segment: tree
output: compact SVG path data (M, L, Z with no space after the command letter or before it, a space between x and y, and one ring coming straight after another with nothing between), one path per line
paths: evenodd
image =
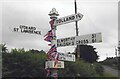
M80 53L79 51L80 55L80 58L90 63L93 63L97 61L99 56L98 56L96 51L94 50L97 49L90 45L79 45L81 46L77 46L76 50L79 49L80 49ZM79 48L78 49L78 47L79 47Z
M45 77L46 75L46 70L44 68L44 63L47 56L45 55L47 54L41 53L33 53L30 51L26 51L23 49L11 49L13 50L9 53L4 53L2 54L3 58L2 61L3 65L2 70L2 76L5 77Z
M99 77L100 75L96 72L96 68L94 64L92 67L91 63L86 63L85 61L81 60L76 60L76 62L65 62L65 68L63 69L59 69L58 73L59 75L59 77L72 77L72 79L74 79L74 77Z
M120 70L120 63L119 65L120 61L119 62L120 58L120 57L107 57L106 59L100 62L101 63L105 65L107 65L113 68Z
M28 50L33 53L45 53L45 51L41 50L42 51L32 49Z
M7 53L8 51L7 47L5 45L7 44L0 44L0 49L2 49L2 53Z
M18 49L14 48L16 49L12 49L10 53L3 53L2 56L3 57L2 62L2 75L3 79L5 77L44 77L42 78L46 77L45 63L47 56L45 53L44 54L42 49L41 52L37 53L33 53L34 51L33 52L29 50L30 51L25 51L23 47L23 49ZM63 69L59 69L58 74L59 77L76 77L80 76L81 77L95 77L100 76L98 75L102 73L102 72L98 74L99 73L96 73L101 71L101 68L99 66L91 65L91 63L88 63L82 60L76 60L76 62L67 62L66 60L65 64L65 68Z

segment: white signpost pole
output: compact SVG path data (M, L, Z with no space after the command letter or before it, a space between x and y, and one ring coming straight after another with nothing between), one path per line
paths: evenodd
M56 34L56 26L55 25L51 25L51 29L53 34L53 38L51 42L51 46L55 45L55 47L57 47L57 43ZM51 12L50 10L50 13L47 15L50 15L50 19L54 22L56 20L58 15L59 15L55 8L53 8ZM53 74L58 72L57 71L55 68L54 70L54 66L52 70L51 68L51 75L50 73L51 77L55 77L54 76ZM48 63L52 63L53 66L54 61L53 63L54 60L46 62ZM56 77L58 77L57 73L55 76ZM57 51L57 48L56 49Z

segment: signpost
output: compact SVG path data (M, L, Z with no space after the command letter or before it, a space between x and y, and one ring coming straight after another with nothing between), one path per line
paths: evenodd
M78 36L78 30L77 32L77 36L73 37L64 38L60 39L56 39L56 26L72 22L76 22L77 25L77 21L81 20L83 16L81 13L74 12L76 13L74 14L60 18L57 19L58 14L59 15L55 8L53 8L51 12L50 10L50 13L49 13L51 21L50 20L51 29L52 30L47 33L47 38L48 36L50 37L51 35L52 39L53 40L47 39L46 40L46 41L50 41L51 43L51 49L49 51L49 57L45 63L45 67L46 71L48 68L48 72L46 73L48 73L47 77L51 76L52 77L57 78L58 76L56 68L64 68L64 61L71 61L75 62L75 55L71 54L59 53L57 51L57 47L67 46L80 45L84 45L90 43L97 43L102 42L102 38L101 33L96 33L84 35ZM37 34L41 35L41 31L37 31L36 28L37 27L33 27L24 25L20 25L19 27L13 29L14 32L29 33L33 34ZM49 72L49 68L52 68L54 68L52 69ZM55 52L56 52L56 54L52 54ZM57 56L56 55L58 55L58 59L57 60ZM51 55L55 55L55 56L51 56ZM59 60L63 60L61 61L57 61ZM77 28L76 28L77 30L79 29ZM55 68L55 71L54 69Z
M58 61L55 66L55 61L46 61L45 66L45 68L64 68L64 61Z
M59 53L58 61L59 60L67 61L71 61L75 62L75 55L71 54Z
M78 33L77 36L73 37L64 38L58 39L56 39L56 26L72 22L76 22L77 25L77 21L81 20L83 16L81 13L78 13L67 16L60 18L57 19L58 14L59 15L55 8L53 8L51 12L50 10L50 15L49 13L51 21L50 22L52 33L49 31L50 32L46 35L50 36L48 35L52 35L51 45L52 45L50 50L50 54L51 53L55 52L52 50L54 50L53 46L55 46L56 48L55 50L57 51L57 47L68 46L79 45L84 45L90 43L97 43L102 42L102 38L101 33L96 33L84 35L78 36ZM71 61L75 62L75 55L71 54L68 54L56 52L58 55L58 57L56 57L53 59L50 58L52 57L51 54L49 58L45 63L45 68L49 70L51 68L52 68L49 74L49 71L48 73L49 75L55 78L53 75L56 75L58 78L57 72L58 71L53 69L56 68L64 68L64 61ZM60 61L57 60L61 60L62 61ZM58 62L57 62L55 61L59 61ZM47 77L49 77L48 75Z
M41 31L38 31L36 28L36 27L29 26L25 25L20 25L19 27L15 28L13 28L13 31L16 32L26 33L33 34L41 35Z
M81 20L83 16L81 13L76 13L78 14L74 14L60 18L56 19L54 23L55 27L56 26L68 23Z
M58 15L59 15L55 8L53 8L52 11L49 12L51 13L47 14L51 16L50 17L51 21L49 22L51 27L51 33L50 30L47 34L47 37L51 36L53 38L51 39L47 39L47 41L51 42L51 50L50 48L49 53L51 53L51 54L55 52L55 54L56 52L55 57L53 57L54 55L51 56L50 54L48 55L49 57L46 62L46 67L49 71L49 68L53 68L53 69L51 69L50 73L48 72L46 73L50 74L46 76L49 77L49 75L54 78L57 78L59 76L55 73L57 73L57 70L55 69L54 68L60 68L64 68L64 62L61 62L57 60L57 56L56 55L58 55L57 52L57 45L56 41L57 43L56 34L56 30L57 30L55 25L53 25L55 20L56 20Z
M102 38L101 33L92 33L94 34L90 34L78 36L65 38L59 39L57 39L57 47L67 46L80 45L85 45L89 43L97 43L102 42Z

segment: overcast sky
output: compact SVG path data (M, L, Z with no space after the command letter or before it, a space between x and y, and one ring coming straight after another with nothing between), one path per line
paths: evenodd
M56 8L56 9L60 15L57 18L62 17L74 14L74 0L6 0L2 1L2 43L6 43L7 46L9 50L12 48L25 48L26 50L30 49L45 50L46 52L51 48L47 45L48 43L47 42L42 39L44 39L43 37L50 29L49 21L50 21L49 15L48 15L52 8ZM102 34L102 43L89 44L92 45L97 49L96 50L98 53L100 60L102 60L106 58L106 54L109 57L114 57L115 55L115 46L119 45L118 44L118 0L77 0L77 11L85 16L78 22L79 30L79 35L82 35L96 33L101 32ZM62 38L75 36L75 23L73 22L71 23L58 26L57 27L57 38ZM16 27L19 27L21 24L35 27L42 32L42 35L28 34L12 32L10 29L11 28L12 29ZM60 47L58 48L58 52L64 52L62 53L69 52L74 52L75 48L75 46L70 46L66 47Z

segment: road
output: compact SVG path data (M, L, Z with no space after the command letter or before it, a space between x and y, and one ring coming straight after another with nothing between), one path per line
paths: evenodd
M110 74L115 77L119 77L120 75L120 71L119 71L108 66L102 65L104 69L104 72Z

